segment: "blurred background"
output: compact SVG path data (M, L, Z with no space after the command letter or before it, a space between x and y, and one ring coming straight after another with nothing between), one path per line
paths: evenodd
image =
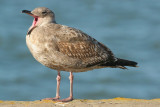
M56 92L56 78L57 72L42 65L33 58L28 49L25 42L25 37L28 29L32 23L33 17L21 13L21 10L32 10L37 7L47 7L54 11L56 15L56 19L57 23L73 27L81 30L85 32L106 45L112 50L117 57L137 61L139 66L138 68L133 68L131 67L127 70L108 68L95 70L82 73L74 73L74 99L106 99L118 97L149 99L160 98L160 21L160 1L154 0L44 0L0 0L0 13L1 11L0 20L0 100L39 100L48 97L54 97ZM62 76L61 85L61 98L69 97L69 82L68 78L69 74L68 72L61 72Z

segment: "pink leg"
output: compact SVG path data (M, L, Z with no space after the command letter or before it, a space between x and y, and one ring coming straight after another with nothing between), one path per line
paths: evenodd
M59 91L60 87L60 82L61 78L60 71L58 71L57 78L56 77L57 83L57 84L56 97L54 98L46 98L41 100L58 100L60 97L59 92L60 94L60 89Z
M56 97L58 100L60 97L60 82L61 78L60 71L58 71L58 74L56 80L57 78L57 84Z
M73 99L73 75L71 71L70 73L70 77L69 75L70 83L70 96L68 98L60 100L56 100L56 101L65 102L72 101Z

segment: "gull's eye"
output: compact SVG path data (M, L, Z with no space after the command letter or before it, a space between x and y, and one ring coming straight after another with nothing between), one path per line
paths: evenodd
M48 12L44 11L43 10L42 14L46 14Z

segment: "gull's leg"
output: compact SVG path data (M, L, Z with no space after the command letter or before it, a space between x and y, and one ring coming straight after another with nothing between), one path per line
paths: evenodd
M58 71L58 74L56 80L57 78L57 84L56 97L55 98L59 99L60 97L60 82L61 78L60 71Z
M41 100L58 100L60 97L60 93L59 95L60 91L60 82L61 78L60 71L58 71L57 78L56 77L57 83L57 84L56 97L54 98L46 98Z
M73 99L73 75L71 71L70 73L70 77L69 75L70 83L70 96L67 98L61 100L57 100L57 101L64 102L72 101Z

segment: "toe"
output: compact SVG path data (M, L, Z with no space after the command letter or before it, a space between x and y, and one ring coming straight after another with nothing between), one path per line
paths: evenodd
M57 100L55 101L64 102L68 102L73 100L73 97L69 97L61 100Z

